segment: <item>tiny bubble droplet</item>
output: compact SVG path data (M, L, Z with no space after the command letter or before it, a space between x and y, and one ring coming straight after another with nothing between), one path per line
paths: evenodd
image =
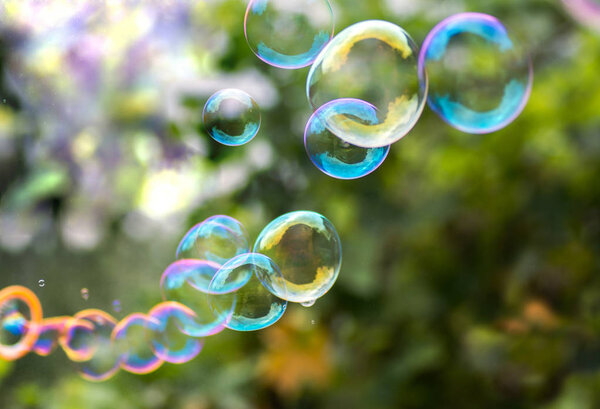
M84 300L87 301L89 297L89 292L87 288L82 288L81 291L81 295Z
M119 300L114 300L113 303L113 310L118 313L119 312L121 311L121 304Z
M315 303L316 300L311 300L301 303L302 306L307 307L312 307Z
M44 287L45 285L45 281L44 279L40 279L38 282L39 287Z

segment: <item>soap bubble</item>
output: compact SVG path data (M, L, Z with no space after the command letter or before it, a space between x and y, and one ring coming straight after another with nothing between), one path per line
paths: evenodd
M127 316L116 325L111 336L114 345L118 353L121 357L121 368L129 372L136 374L145 374L153 372L161 366L164 361L156 356L151 347L152 333L148 330L155 325L159 325L157 320L140 313L134 313Z
M86 288L82 288L81 291L81 295L84 300L87 301L89 297L89 290Z
M91 340L93 347L93 353L89 359L77 365L78 371L83 378L92 381L101 381L109 379L118 372L120 364L120 356L113 344L111 336L114 329L117 323L116 319L102 310L91 309L78 312L73 318L83 320L88 322L93 325Z
M223 264L236 255L247 253L249 250L249 243L248 234L242 224L235 219L228 216L220 215L216 215L208 218L190 229L185 235L179 244L176 253L176 259L195 259L206 260L220 264Z
M91 359L95 351L96 347L94 331L95 327L94 324L87 320L73 317L68 319L65 325L64 334L59 340L64 351L70 360L77 362L85 361Z
M44 287L45 285L45 281L44 279L40 279L38 282L39 287Z
M450 17L439 23L428 35L424 42L419 59L419 72L421 76L428 76L430 85L428 102L431 108L445 121L452 126L464 132L479 134L493 132L505 127L518 117L526 105L532 88L533 72L530 59L517 43L515 43L501 22L494 17L478 13L462 13Z
M148 314L153 319L150 321L151 341L151 345L154 352L157 357L167 362L179 364L187 362L196 357L200 352L203 346L203 342L195 338L191 338L180 331L179 328L189 321L194 321L196 317L194 311L179 303L175 302L164 302L155 306Z
M203 115L204 126L211 137L219 143L230 146L239 146L247 143L255 137L260 127L261 121L261 116L259 107L255 100L245 92L237 89L225 89L217 92L210 97L204 106Z
M271 222L261 232L254 246L254 252L263 254L271 258L279 268L284 279L285 287L279 285L279 281L275 281L271 285L274 294L289 301L300 303L313 301L325 294L333 285L337 278L341 265L341 243L338 235L332 223L320 214L310 211L297 211L282 215Z
M363 101L354 99L337 99L322 106L310 117L305 130L304 143L308 156L318 169L332 177L340 179L356 179L367 175L375 170L383 163L389 152L390 146L378 148L364 148L349 144L329 131L322 119L330 115L344 115L352 121L373 124L378 122L376 109L371 105Z
M331 115L321 118L332 133L354 145L364 147L385 147L399 140L409 132L419 119L425 104L427 88L427 81L425 77L420 79L418 73L418 47L406 31L396 25L386 21L372 20L354 24L336 35L319 55L310 69L307 80L306 89L308 99L314 109L335 99L350 98L360 99L377 107L379 121L374 125L353 121L345 115Z
M0 359L9 360L13 360L21 358L29 352L37 340L39 332L39 324L42 319L42 309L38 298L27 288L19 286L10 286L0 291Z
M225 320L214 315L208 303L208 297L209 285L213 277L221 266L216 263L204 260L188 259L182 259L170 265L163 274L160 285L163 299L167 301L173 301L184 305L194 312L194 316L179 320L176 324L184 334L195 337L202 337L216 334L225 328Z
M576 20L585 25L600 32L600 2L597 0L562 0L563 3L566 9Z
M60 338L62 337L66 324L70 317L62 316L64 317L54 317L43 319L39 325L39 332L38 337L32 349L32 351L41 356L48 356L56 347Z
M279 68L294 69L305 67L311 64L333 35L334 27L332 10L328 0L251 0L247 8L244 23L244 32L248 44L256 56L266 63Z
M261 254L248 253L234 257L220 268L213 278L209 286L209 302L213 312L225 322L228 328L239 331L249 331L261 329L269 326L276 322L284 313L288 302L273 294L274 285L284 297L285 295L285 284L278 268L271 259Z
M113 308L113 309L116 313L120 313L122 308L121 303L118 299L114 300L112 304Z

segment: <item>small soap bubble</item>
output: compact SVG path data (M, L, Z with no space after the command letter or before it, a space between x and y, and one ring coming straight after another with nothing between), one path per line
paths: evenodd
M316 321L315 320L311 320L311 324L314 325L316 325Z
M273 282L270 286L274 294L289 301L300 303L314 301L326 293L333 285L337 278L341 267L342 253L340 240L336 230L332 223L322 215L311 211L297 211L282 215L271 222L262 230L254 246L254 252L269 256L279 268L284 279L285 286L279 286L280 280Z
M44 279L40 279L38 282L39 287L44 287L46 283Z
M248 253L234 257L220 268L213 278L209 286L209 304L214 314L225 322L228 328L238 331L250 331L262 329L271 325L281 318L287 307L287 302L283 297L279 297L273 294L275 285L280 293L285 296L285 285L280 271L270 258L261 254Z
M350 144L368 148L385 147L401 139L414 127L421 115L426 102L427 84L427 77L419 78L418 71L418 47L408 33L400 27L389 22L377 20L370 20L354 24L336 35L319 55L311 67L307 78L306 91L309 102L315 110L324 104L336 99L352 98L362 100L377 108L379 121L375 125L352 121L347 115L332 115L322 118L329 130Z
M249 142L257 135L261 122L261 116L259 107L255 100L245 92L238 89L225 89L217 92L210 97L204 106L203 115L203 120L205 128L211 137L219 143L230 146L239 146Z
M86 301L88 300L89 296L89 292L87 288L82 288L81 291L81 297Z
M305 67L311 64L332 37L334 28L333 13L328 0L252 0L248 5L244 22L244 32L248 44L256 56L266 63L279 68L294 69Z
M419 76L429 78L429 106L448 124L464 132L478 134L494 132L507 126L518 117L528 102L533 82L533 71L530 58L520 45L514 40L501 22L493 16L479 13L462 13L447 18L434 27L425 40L419 58Z
M119 302L117 299L112 302L113 311L117 312L115 313L120 313L122 309L120 300Z
M354 179L364 177L378 168L385 160L390 150L389 146L378 148L364 148L350 144L332 133L326 127L324 118L333 115L345 115L351 122L373 124L378 122L376 109L371 105L363 101L354 99L338 99L330 102L320 107L310 118L305 129L304 142L306 151L310 159L317 168L329 176L340 179Z
M249 250L249 237L243 225L235 219L228 216L218 215L208 218L190 229L185 235L179 244L176 253L176 259L192 259L205 260L219 264L223 264L236 255L247 253Z

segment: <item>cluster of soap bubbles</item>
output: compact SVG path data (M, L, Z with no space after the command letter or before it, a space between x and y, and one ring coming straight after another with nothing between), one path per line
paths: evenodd
M305 130L304 143L309 158L323 172L332 177L342 179L356 179L371 173L383 163L391 145L408 134L420 118L426 102L446 122L459 130L470 133L490 133L505 127L519 115L527 103L532 85L532 66L528 55L514 40L500 21L489 15L478 13L461 13L443 20L428 35L421 50L404 29L390 22L377 20L363 21L347 27L334 37L332 8L328 0L252 0L248 5L243 29L250 48L262 61L279 68L294 69L310 66L306 84L306 95L314 113L309 119Z
M96 381L108 380L121 369L137 374L151 373L165 362L180 364L190 361L201 352L205 337L217 334L227 328L238 331L252 331L268 327L281 318L289 301L311 306L333 286L341 268L341 241L332 223L322 215L309 211L296 211L278 217L264 228L251 249L248 233L240 222L228 216L213 216L196 225L183 237L176 251L176 261L167 267L160 280L163 302L156 305L147 313L133 313L119 321L102 310L86 309L72 316L43 318L41 303L32 291L22 286L11 286L0 291L0 359L16 360L31 352L44 356L48 355L59 345L85 379Z

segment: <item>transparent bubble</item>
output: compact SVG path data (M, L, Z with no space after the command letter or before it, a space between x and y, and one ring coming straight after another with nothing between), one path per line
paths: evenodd
M87 301L89 297L89 290L86 288L82 288L81 291L81 295L84 300Z
M294 69L305 67L311 64L320 52L330 40L334 30L333 13L328 0L253 0L248 4L244 24L244 31L248 44L256 56L266 63L279 68Z
M137 374L145 374L153 372L161 366L164 361L156 356L152 349L151 342L153 338L152 331L148 330L155 325L159 325L157 320L146 315L138 313L134 313L127 316L116 325L111 336L116 350L121 358L121 368L129 372Z
M0 359L9 360L13 360L18 359L29 353L31 349L37 340L39 333L39 325L42 319L42 312L41 305L38 298L29 289L19 286L11 286L0 291Z
M200 352L203 346L203 341L196 338L192 338L182 333L179 328L189 321L194 321L196 317L194 311L179 303L175 302L164 302L155 306L148 314L152 318L150 326L151 336L151 345L154 352L157 357L167 362L178 364L184 363L189 361L196 357Z
M122 307L121 306L121 302L118 300L114 300L112 304L113 308L113 310L117 313L121 312Z
M161 278L161 291L164 300L177 302L189 308L194 312L194 317L181 318L175 323L184 334L195 337L202 337L216 334L225 328L225 319L214 315L208 303L208 297L209 285L212 279L221 266L215 262L193 259L183 259L171 264L166 270Z
M223 264L236 255L247 253L249 250L249 240L247 232L240 222L228 216L218 215L208 218L190 229L185 235L179 244L176 253L176 259L195 259L206 260L220 264Z
M568 12L580 23L600 32L600 2L597 0L562 0L562 2Z
M62 337L67 322L70 317L53 317L42 320L39 326L39 335L32 349L32 351L41 356L47 356L57 347L59 339Z
M463 13L449 17L438 24L428 35L424 42L419 59L419 75L429 77L429 105L442 119L455 128L468 133L490 133L505 127L518 117L526 105L531 91L533 76L531 60L518 44L513 41L506 29L495 17L478 13Z
M310 211L297 211L282 215L267 225L260 234L254 246L254 252L263 254L271 258L279 268L284 279L285 287L280 287L277 281L270 285L276 295L289 301L301 303L316 300L328 291L333 285L336 280L340 270L342 256L340 239L332 223L320 214Z
M371 105L363 101L354 99L338 99L330 102L320 107L310 118L306 126L304 140L305 148L310 159L317 168L329 176L340 179L356 179L367 175L377 169L384 161L388 154L390 147L372 148L365 148L352 145L332 133L326 128L325 123L321 118L325 118L330 115L344 115L352 121L373 124L378 122L376 109Z
M310 69L307 80L306 89L308 99L314 109L336 99L349 98L360 99L377 107L379 121L375 124L354 121L346 115L330 115L322 118L328 129L339 137L354 145L364 147L385 147L399 140L411 130L421 115L426 99L427 81L425 77L420 79L418 73L418 47L406 31L400 27L385 21L371 20L354 24L336 35L319 55Z
M44 279L40 279L38 282L39 287L44 287L45 285L46 284Z
M89 359L76 365L78 371L83 378L92 381L103 381L109 379L118 372L120 364L120 356L112 341L111 335L117 323L116 319L102 310L90 309L77 313L74 318L83 320L88 322L93 325L91 340L93 347L93 353Z
M239 146L247 143L255 137L260 127L261 121L261 116L259 107L255 100L245 92L237 89L225 89L217 92L210 97L204 106L203 115L203 120L205 128L211 137L219 143L230 146Z
M95 327L93 323L87 320L80 318L73 317L68 319L65 325L64 334L59 340L63 350L70 360L77 362L82 362L91 359L96 350L97 346L94 333Z
M222 266L212 279L209 288L209 303L215 315L223 320L228 328L238 331L249 331L258 330L269 326L276 322L284 313L288 302L273 294L275 285L285 297L285 284L278 268L270 258L260 254L247 253L237 256Z

